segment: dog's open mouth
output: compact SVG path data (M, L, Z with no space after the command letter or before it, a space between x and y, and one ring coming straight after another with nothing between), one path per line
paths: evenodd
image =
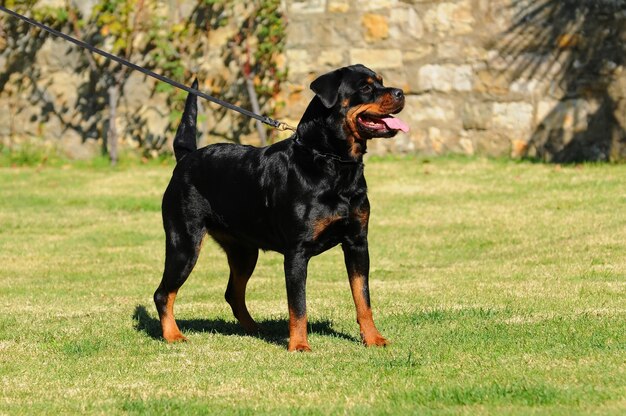
M373 133L382 134L399 131L408 132L409 128L407 124L398 118L394 117L391 115L378 115L363 113L357 116L357 121L359 126Z

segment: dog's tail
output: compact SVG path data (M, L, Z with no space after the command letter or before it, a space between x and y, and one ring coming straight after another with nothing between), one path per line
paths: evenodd
M184 111L173 142L174 153L177 163L186 155L196 150L197 146L196 140L197 134L196 119L197 121L197 96L193 94L189 93L186 100ZM191 86L194 90L198 88L198 82L196 78Z

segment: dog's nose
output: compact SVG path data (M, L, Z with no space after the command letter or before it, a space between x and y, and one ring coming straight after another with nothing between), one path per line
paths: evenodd
M401 89L397 89L393 88L391 93L394 98L398 100L402 99L404 96L403 90Z

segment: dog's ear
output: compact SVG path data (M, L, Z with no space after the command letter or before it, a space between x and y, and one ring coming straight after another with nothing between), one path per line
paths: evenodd
M331 108L336 104L338 97L338 92L342 79L342 74L341 69L322 75L313 81L310 86L311 90L318 96L326 108Z

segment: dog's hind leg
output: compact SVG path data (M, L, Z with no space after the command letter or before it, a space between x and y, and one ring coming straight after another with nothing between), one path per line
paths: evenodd
M255 334L259 332L258 326L249 313L245 301L245 295L247 283L253 272L258 258L258 249L235 244L222 244L227 255L230 268L230 276L225 294L225 298L231 307L234 315L248 334Z
M162 328L163 337L167 342L187 341L178 328L174 315L174 302L179 289L184 283L194 267L197 260L205 232L203 226L189 227L189 223L183 224L182 221L178 227L171 223L166 224L166 254L164 271L161 283L154 294L154 300L159 316ZM190 234L190 228L196 231Z

